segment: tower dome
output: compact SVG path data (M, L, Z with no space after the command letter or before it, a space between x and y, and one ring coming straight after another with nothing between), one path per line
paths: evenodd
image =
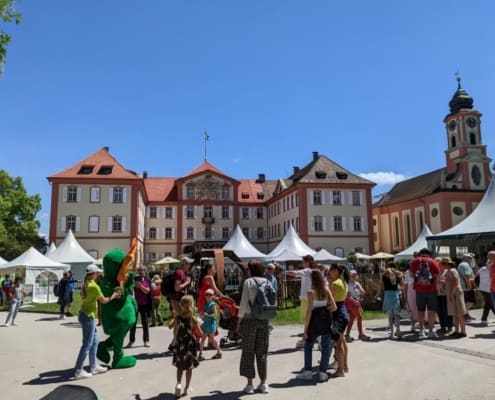
M457 75L458 88L457 89L449 103L450 110L450 114L455 114L462 110L473 110L473 99L461 86L461 76Z

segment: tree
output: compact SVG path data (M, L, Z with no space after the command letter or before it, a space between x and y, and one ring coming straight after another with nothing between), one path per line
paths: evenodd
M37 212L41 209L41 197L37 194L30 196L28 195L20 177L12 178L5 170L0 170L0 255L7 260L11 260L20 255L31 246L41 251L46 244L46 239L39 236L38 231L40 224L36 217Z
M0 0L0 16L1 20L5 23L9 23L14 22L18 24L22 22L22 14L15 12L15 0ZM0 30L0 78L2 73L3 67L5 63L8 43L11 41L11 36L2 30Z

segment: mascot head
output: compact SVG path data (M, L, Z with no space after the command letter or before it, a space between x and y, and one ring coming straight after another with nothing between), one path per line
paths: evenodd
M122 263L126 255L124 251L116 248L109 251L104 257L102 267L103 265L104 276L106 280L111 281L116 281Z

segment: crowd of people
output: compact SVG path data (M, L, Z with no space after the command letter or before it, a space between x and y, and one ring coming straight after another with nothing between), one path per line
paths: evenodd
M486 265L479 268L475 265L472 254L464 254L458 265L448 257L434 259L429 249L422 249L414 258L406 271L402 271L391 261L381 271L379 291L374 294L388 318L389 339L401 339L404 333L401 327L401 310L406 309L410 314L410 331L420 339L457 338L466 337L466 321L472 319L468 311L475 302L475 289L481 293L483 298L482 326L487 326L489 311L495 311L495 251L488 252ZM222 350L216 338L218 332L219 304L228 297L216 285L214 265L202 265L194 297L191 292L192 280L190 275L193 259L184 256L179 267L173 272L164 269L160 275L154 274L151 278L145 266L137 266L134 281L134 296L142 329L144 347L150 347L150 327L164 325L164 319L160 312L164 283L170 273L173 278L173 293L167 294L171 317L169 327L174 332L169 348L173 353L173 365L178 369L174 392L177 397L191 393L192 372L205 358L206 344L215 350L212 359L222 359ZM364 333L362 303L366 290L360 282L358 270L338 264L325 267L315 262L312 256L307 255L302 258L300 269L284 271L285 276L300 279L300 321L302 325L302 337L295 346L304 349L303 366L296 379L313 380L313 349L316 343L321 354L316 379L323 383L331 377L344 377L350 370L348 344L354 340L351 334L356 324L359 341L372 340ZM235 330L242 342L238 373L246 379L244 393L269 393L267 363L271 327L269 318L259 317L253 310L253 305L257 300L260 285L268 285L277 291L276 263L265 265L258 261L251 261L246 265L244 278L240 287L240 301L235 305L237 316ZM87 268L81 291L82 304L77 317L82 328L82 342L75 366L75 379L82 379L107 371L107 367L98 364L96 356L99 341L97 328L98 320L98 306L120 298L121 293L117 290L109 296L104 296L97 282L103 272L98 266L91 264ZM22 278L11 279L7 274L2 281L2 300L11 304L5 326L16 325L16 316L23 299ZM69 315L75 281L68 270L59 283L58 291L61 319ZM136 323L130 330L128 347L133 347L136 339ZM82 366L89 356L89 373ZM333 348L335 361L329 362ZM257 372L259 383L254 385ZM185 371L185 385L181 382Z

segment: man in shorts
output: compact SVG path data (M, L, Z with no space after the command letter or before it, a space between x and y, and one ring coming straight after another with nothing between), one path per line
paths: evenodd
M431 257L431 252L425 248L419 251L419 256L412 261L410 267L410 273L414 281L413 287L416 293L416 304L418 312L418 322L420 326L419 337L423 339L427 337L424 330L425 311L428 310L428 338L436 338L437 336L433 329L436 320L437 302L437 286L436 282L440 271L438 263Z

